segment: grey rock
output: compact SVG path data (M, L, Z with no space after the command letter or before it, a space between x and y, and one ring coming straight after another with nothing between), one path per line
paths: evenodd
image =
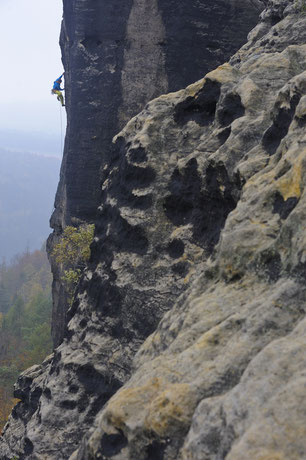
M181 458L188 459L214 459L225 458L229 460L249 458L260 459L287 459L304 458L306 451L305 437L303 433L305 425L305 404L304 400L305 382L305 319L298 324L292 333L283 338L274 341L266 347L251 361L238 385L231 391L219 397L205 399L200 403L195 412L191 428L184 445Z
M64 153L59 184L55 202L55 210L51 218L51 227L55 229L49 239L48 248L54 278L53 287L54 305L52 323L52 334L55 347L61 343L66 328L67 299L61 281L61 270L51 258L51 252L65 226L95 222L96 212L101 200L101 173L108 162L112 138L121 130L129 119L143 109L147 102L163 93L176 91L201 78L210 70L227 60L246 40L247 34L256 23L263 4L258 0L240 0L214 1L213 8L209 0L182 0L178 3L173 0L115 0L110 1L78 0L64 0L64 14L60 41L65 71L66 105L67 111L67 128Z
M165 196L164 207L167 218L183 232L187 223L191 237L203 250L199 264L195 263L196 276L192 284L163 318L156 330L141 346L133 361L133 372L129 380L108 402L72 459L112 458L116 459L151 458L212 460L223 459L296 459L306 457L305 430L305 406L302 395L305 387L304 338L306 300L305 283L305 108L306 74L305 17L295 10L291 15L287 14L258 41L250 33L250 42L231 59L232 65L225 65L208 74L205 79L181 92L159 98L148 105L145 111L131 121L119 136L125 138L132 147L130 131L135 131L134 139L142 138L151 165L150 149L158 145L158 153L168 151L170 166L173 152L177 155L177 170L172 172L169 184L170 198ZM192 194L192 209L180 221L180 199L189 195L180 192L193 163L201 174L197 189L204 193L209 191L225 218L220 235L211 240L216 228L207 232L209 219L205 219L205 226L198 232L197 198ZM208 186L212 183L223 192L219 202ZM274 6L280 14L286 6L286 2L275 2ZM276 29L279 36L276 52L271 44ZM263 16L264 24L272 14L268 9ZM166 100L173 114L166 113L164 105ZM150 135L146 137L144 128L149 122ZM232 199L234 204L231 211L226 206ZM210 243L215 249L209 260ZM211 211L206 201L202 209ZM300 44L294 31L300 31ZM218 166L216 176L210 168ZM185 139L191 139L190 150ZM202 90L205 97L199 102ZM220 92L214 90L220 83ZM175 148L170 143L175 138ZM268 48L259 46L264 42Z
M79 287L77 298L69 311L66 336L52 358L40 367L28 371L17 381L16 392L22 400L12 415L0 441L0 450L6 460L11 454L31 459L122 459L209 460L250 458L256 460L305 458L304 341L306 299L305 284L306 244L304 227L306 210L305 179L306 17L291 1L269 1L258 26L249 35L249 40L231 59L188 87L153 100L121 130L103 156L102 186L91 258ZM139 48L134 43L130 51L137 53ZM161 25L158 14L153 20ZM35 400L35 390L42 394Z

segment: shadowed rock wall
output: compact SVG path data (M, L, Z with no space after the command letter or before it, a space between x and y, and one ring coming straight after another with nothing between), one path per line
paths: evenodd
M67 129L60 181L55 201L55 211L51 219L54 232L49 239L48 249L50 253L65 225L78 225L83 222L94 222L101 197L101 172L105 165L113 136L119 132L127 121L141 110L147 102L163 93L177 90L202 77L205 73L226 60L246 41L247 32L256 24L262 3L258 0L228 0L224 1L192 0L173 1L165 0L114 0L110 1L80 0L64 0L64 12L61 36L61 44L65 74L67 121ZM56 347L62 341L66 320L66 296L60 281L59 267L51 261L54 278L53 295L54 301L52 334Z

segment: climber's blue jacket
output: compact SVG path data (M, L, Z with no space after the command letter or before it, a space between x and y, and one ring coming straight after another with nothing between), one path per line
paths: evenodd
M54 81L53 90L58 90L63 91L61 90L65 89L60 87L61 81L63 74L60 77Z

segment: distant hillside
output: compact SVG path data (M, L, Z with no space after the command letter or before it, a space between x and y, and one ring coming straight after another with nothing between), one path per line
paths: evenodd
M14 255L23 251L27 248L31 250L41 247L49 232L49 218L52 210L59 173L60 159L55 157L8 151L0 148L0 258L5 257L8 261Z
M25 132L10 130L0 130L0 152L3 150L7 151L33 153L61 157L61 140L60 131L56 134L51 133L49 134L42 132ZM65 124L64 113L63 116L63 133L65 129Z

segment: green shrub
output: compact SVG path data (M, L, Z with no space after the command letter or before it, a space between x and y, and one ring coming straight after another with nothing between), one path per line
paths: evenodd
M63 274L61 279L68 295L68 301L71 306L74 297L75 291L83 270L90 257L90 244L92 243L94 234L94 224L87 225L83 225L77 228L71 226L67 226L64 231L58 244L56 244L52 252L52 256L55 260L57 264L61 265Z

